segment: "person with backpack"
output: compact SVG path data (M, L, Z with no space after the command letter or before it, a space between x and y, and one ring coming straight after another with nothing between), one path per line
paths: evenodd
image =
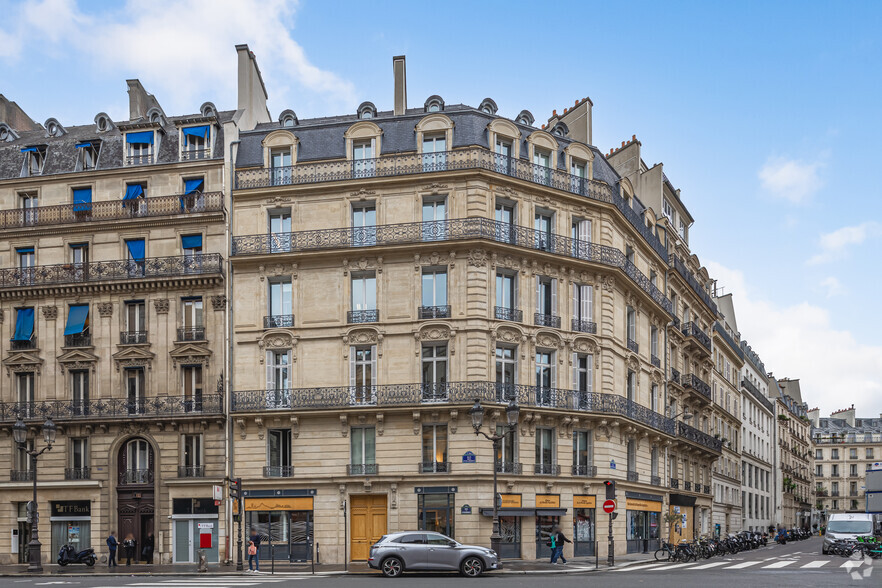
M559 525L555 525L552 530L549 540L547 544L552 549L550 563L556 565L559 557L563 565L567 565L567 561L563 554L563 551L565 543L572 543L563 533Z
M261 535L252 527L249 539L248 554L249 572L259 572L259 549L261 541ZM252 564L254 564L254 568L252 568Z

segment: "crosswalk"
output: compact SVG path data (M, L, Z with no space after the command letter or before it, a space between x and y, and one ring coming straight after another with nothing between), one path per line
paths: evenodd
M814 559L808 560L796 557L782 557L738 562L734 560L726 560L707 562L702 561L686 563L654 563L634 565L612 571L618 573L626 573L631 574L646 571L654 573L662 573L676 570L680 571L723 570L742 570L751 571L764 570L768 571L801 569L806 570L841 569L847 572L860 568L873 565L872 560L856 559L843 560L839 558Z
M254 574L223 576L187 577L163 579L159 577L154 579L131 582L118 586L109 586L105 588L235 588L255 586L256 587L285 582L302 581L314 579L310 576L277 574L273 575L263 573Z

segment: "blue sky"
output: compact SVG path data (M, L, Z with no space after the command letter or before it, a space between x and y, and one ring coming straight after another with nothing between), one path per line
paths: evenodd
M882 131L879 113L882 4L875 2L546 2L540 10L534 2L339 2L263 0L141 0L124 3L65 0L23 2L0 0L0 14L8 15L0 31L0 91L40 122L54 116L64 124L87 124L102 110L116 119L127 118L126 78L138 77L169 113L195 112L208 99L222 109L235 109L235 43L248 43L257 56L268 87L272 116L290 107L302 118L352 112L363 99L383 109L392 108L391 56L407 55L409 105L419 105L433 93L449 102L476 105L487 95L499 103L501 115L513 116L526 107L540 121L587 94L594 103L594 143L604 152L636 133L648 165L660 161L696 220L691 233L692 248L735 301L739 328L776 376L800 377L807 402L825 412L854 403L862 416L882 413L882 347L876 299L881 286L882 216L875 146Z

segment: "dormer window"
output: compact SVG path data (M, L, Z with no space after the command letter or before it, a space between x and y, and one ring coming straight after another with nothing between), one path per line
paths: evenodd
M293 127L298 124L298 120L296 115L293 110L287 109L280 114L279 119L281 126L286 127Z
M370 102L364 102L357 108L358 118L362 120L366 120L375 118L377 113L375 105Z
M75 146L77 150L77 156L76 171L84 171L96 169L100 149L101 141L86 141L77 143Z
M42 174L44 164L46 155L46 145L42 146L34 146L22 148L21 152L25 155L22 167L21 177L37 176Z
M434 95L429 97L426 101L424 105L425 112L429 113L442 111L444 108L444 101L440 96Z
M207 159L210 155L210 125L201 125L181 129L182 140L181 151L181 160L188 160Z
M495 115L498 109L496 103L490 98L485 98L481 103L479 107L480 111L486 114Z
M143 165L153 163L154 145L154 131L150 131L130 132L126 134L127 153L126 162L127 165Z

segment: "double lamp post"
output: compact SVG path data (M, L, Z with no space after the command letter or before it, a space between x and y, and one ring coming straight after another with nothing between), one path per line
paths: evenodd
M30 458L31 464L31 475L33 483L33 498L27 509L28 519L31 525L31 537L28 546L28 572L42 573L41 544L38 537L38 529L39 517L37 507L37 458L46 451L51 449L56 437L57 428L51 418L47 418L42 428L43 437L46 445L42 450L27 449L28 433L28 427L19 416L13 428L13 436L14 440Z

